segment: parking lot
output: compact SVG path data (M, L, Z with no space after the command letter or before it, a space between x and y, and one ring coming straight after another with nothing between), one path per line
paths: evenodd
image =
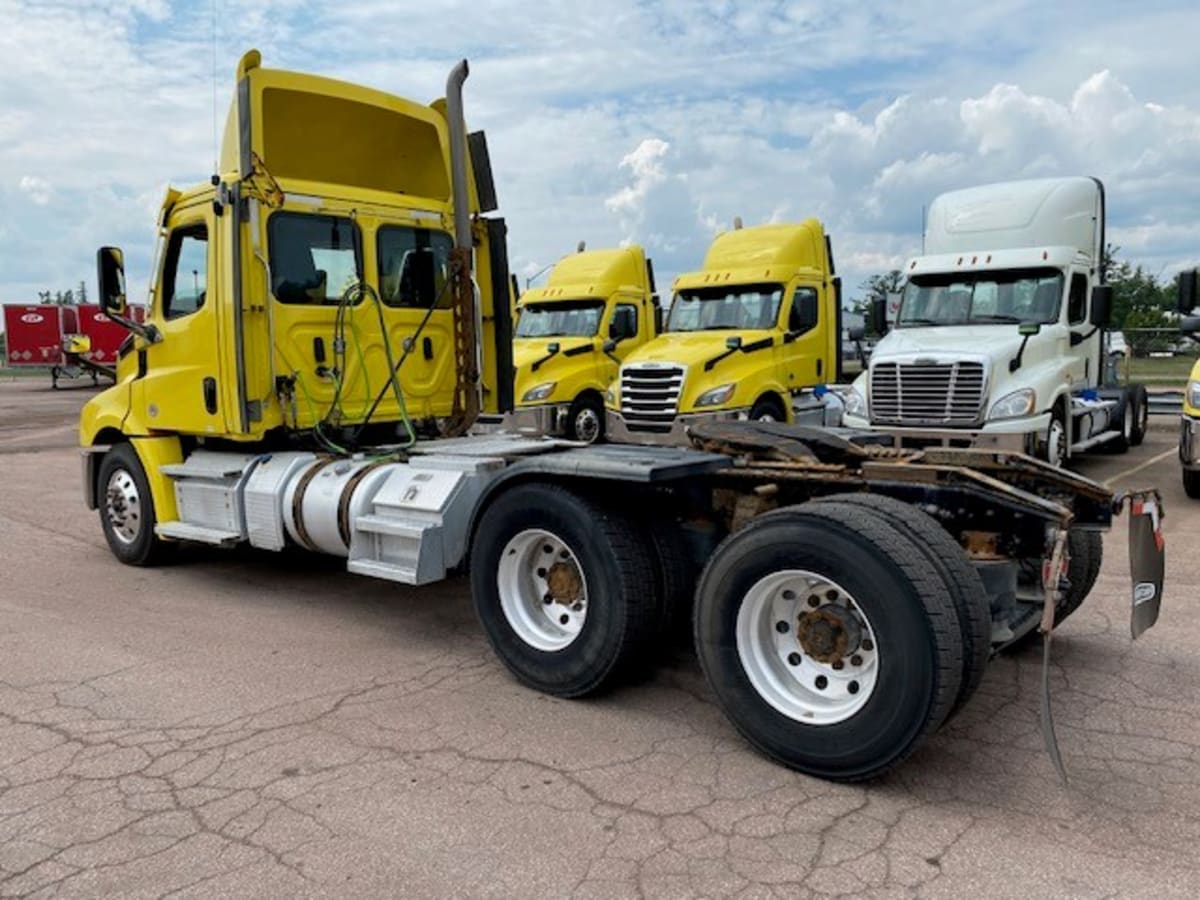
M1175 453L1176 420L1155 421L1145 444L1128 455L1090 457L1077 469L1118 486L1158 485L1165 495L1168 571L1161 622L1134 645L1128 638L1128 567L1123 520L1105 542L1106 561L1092 598L1055 636L1052 681L1058 734L1071 784L1061 787L1043 747L1038 725L1039 649L996 659L974 700L919 753L887 778L866 785L838 786L793 774L751 752L716 708L692 655L667 647L654 677L595 701L559 701L522 688L496 663L475 620L465 579L416 590L347 575L338 561L260 552L189 551L167 569L124 568L110 556L95 515L83 508L74 418L91 389L50 391L48 378L0 383L0 896L76 897L659 896L1196 897L1200 887L1200 630L1192 609L1200 594L1200 504L1183 496Z

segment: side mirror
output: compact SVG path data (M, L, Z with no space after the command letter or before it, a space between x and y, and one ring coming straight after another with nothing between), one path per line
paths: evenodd
M731 336L726 339L725 345L727 349L731 351L738 350L742 345L742 338L739 336Z
M1112 287L1108 285L1095 285L1092 290L1091 324L1098 328L1107 328L1110 323L1112 307Z
M546 346L547 353L552 355L558 353L560 349L560 344L557 342L551 342Z
M1189 316L1181 320L1180 325L1180 331L1184 334L1194 336L1200 336L1200 316Z
M852 342L861 342L865 337L865 328L862 326L854 326L848 329L848 339Z
M1198 296L1198 273L1196 269L1180 272L1177 279L1178 297L1178 310L1181 315L1188 316L1200 303Z
M101 247L97 252L97 266L100 304L103 312L111 317L126 318L127 308L123 255L122 249L114 247Z
M873 333L881 336L886 334L888 330L887 313L887 297L874 297L871 302L869 322Z
M607 354L612 353L616 348L618 342L614 339L610 338L603 343L602 347L602 351Z
M1021 322L1018 327L1018 331L1019 335L1026 337L1034 336L1040 333L1041 329L1041 322Z

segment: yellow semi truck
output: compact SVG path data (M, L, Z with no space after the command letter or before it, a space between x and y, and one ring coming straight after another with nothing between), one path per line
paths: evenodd
M425 106L354 85L264 68L253 51L242 59L220 170L212 184L168 195L160 215L162 244L146 323L129 319L121 252L101 247L98 258L101 305L134 335L118 364L118 382L83 407L84 494L116 559L132 566L163 562L180 542L280 551L287 547L343 558L350 574L419 586L467 572L476 613L497 657L524 684L565 698L592 694L649 665L669 623L687 617L716 701L753 745L786 765L833 780L867 779L899 764L972 696L993 651L1031 632L1057 604L1074 609L1088 590L1064 555L1070 534L1110 527L1116 510L1111 490L1021 457L953 451L881 452L844 434L813 434L752 421L697 425L706 449L569 442L514 433L472 433L481 413L511 411L512 365L503 220L487 215L495 205L482 137L468 138L462 113L465 60L449 74L446 98ZM766 259L730 271L729 284L767 284L767 308L829 289L818 265L799 272ZM1134 634L1153 624L1161 595L1162 551L1152 529L1153 494L1146 494L1133 556L1155 569L1138 587ZM702 279L699 294L684 281L679 311L710 302ZM815 316L783 334L823 331L820 302ZM780 390L820 372L797 371Z
M518 422L530 422L539 431L589 443L602 439L605 431L604 391L614 378L623 359L658 333L660 315L656 300L652 266L640 245L614 249L590 250L583 249L557 262L543 287L528 290L520 297L513 349Z
M628 355L606 395L608 435L614 440L650 443L687 443L687 428L700 422L744 419L783 422L794 422L793 400L801 391L838 378L841 359L839 341L841 326L840 282L835 274L831 243L820 221L811 218L799 223L736 227L715 237L699 270L679 276L673 284L673 297L662 334Z

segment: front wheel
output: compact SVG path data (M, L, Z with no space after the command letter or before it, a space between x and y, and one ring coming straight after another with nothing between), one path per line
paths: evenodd
M603 439L605 426L605 411L602 401L594 395L584 395L575 399L568 412L567 435L570 439L590 444L597 443Z
M944 721L958 696L963 668L961 630L948 587L920 547L873 510L833 502L769 513L723 542L703 572L697 596L695 639L701 666L726 715L752 744L782 764L814 776L847 782L878 776L906 758Z
M580 697L603 689L641 663L658 621L654 568L638 529L625 519L571 491L551 485L531 484L510 488L494 500L481 517L476 528L470 563L472 593L476 610L491 645L506 667L521 681L543 692L565 697Z
M1041 449L1041 458L1057 468L1064 468L1068 455L1068 438L1065 417L1060 406L1055 406Z
M1189 498L1196 499L1200 499L1200 470L1191 470L1185 469L1183 472L1183 484L1185 492Z
M124 443L115 446L105 454L98 471L97 495L99 500L99 513L104 534L112 552L120 561L129 565L148 566L161 562L173 547L159 538L155 532L156 517L153 499L143 466L132 444Z
M766 396L757 400L752 407L749 416L752 421L775 422L787 422L787 417L782 405L776 397Z

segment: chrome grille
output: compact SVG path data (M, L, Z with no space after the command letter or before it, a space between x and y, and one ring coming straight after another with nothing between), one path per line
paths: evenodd
M870 396L870 414L873 422L909 425L972 425L981 421L986 379L983 363L958 361L953 363L913 363L880 362L871 367Z
M621 373L620 394L621 410L627 428L632 431L669 432L676 415L685 372L684 367L671 365L635 365L623 367Z

